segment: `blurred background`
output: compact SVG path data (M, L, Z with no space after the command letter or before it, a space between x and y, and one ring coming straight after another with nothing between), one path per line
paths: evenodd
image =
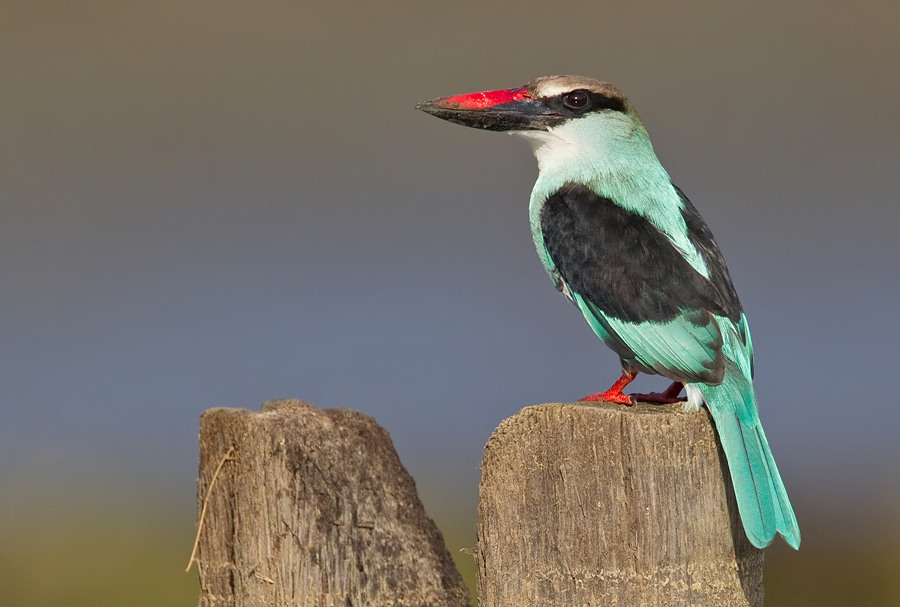
M640 112L666 168L707 219L725 253L753 328L762 419L800 520L805 542L796 554L779 541L766 554L767 605L896 605L900 600L900 411L893 386L898 360L900 169L900 43L895 2L515 2L148 2L6 0L0 4L0 316L0 407L0 603L11 606L196 604L197 572L184 573L195 531L198 416L209 406L258 408L267 399L295 396L323 407L348 406L372 415L387 428L461 567L470 575L473 560L459 550L473 545L481 448L499 421L530 404L570 400L609 387L619 363L552 286L533 251L525 209L537 168L525 141L450 125L412 109L421 100L463 92L519 86L541 74L572 73L608 79L626 91ZM666 383L645 379L638 389L657 389Z

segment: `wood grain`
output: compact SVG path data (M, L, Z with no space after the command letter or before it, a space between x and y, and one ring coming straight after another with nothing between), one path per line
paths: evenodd
M200 534L198 565L201 585L200 607L253 607L266 605L315 607L388 606L435 606L460 607L468 604L466 589L445 548L441 534L423 509L412 479L401 464L389 436L371 417L346 409L321 410L300 401L277 401L265 404L261 413L242 409L211 409L202 414L200 428L200 473L198 483L198 507L209 489L209 506ZM214 471L230 448L233 452L212 488L208 488Z
M579 403L531 406L500 424L484 450L478 530L478 588L481 607L544 606L755 606L763 606L763 553L748 542L741 527L726 466L708 412L685 412L681 405L624 407L620 405Z

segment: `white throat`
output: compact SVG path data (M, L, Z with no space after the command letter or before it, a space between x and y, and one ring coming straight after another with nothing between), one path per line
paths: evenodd
M546 131L518 131L514 133L529 139L538 162L539 174L532 192L530 210L532 228L537 243L543 239L538 236L540 211L546 199L568 183L579 183L588 186L597 194L614 201L618 205L644 217L657 226L685 256L698 272L708 277L708 270L700 254L689 241L681 210L683 203L652 148L648 134L635 114L620 112L599 112L568 121Z

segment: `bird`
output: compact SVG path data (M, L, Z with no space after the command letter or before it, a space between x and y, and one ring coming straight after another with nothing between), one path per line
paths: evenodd
M796 550L801 539L797 521L761 424L753 381L753 347L747 320L719 246L697 209L673 182L654 151L648 133L629 99L610 82L579 76L559 75L539 77L521 87L456 95L422 102L415 108L458 125L522 136L530 142L539 169L529 202L529 223L537 253L554 286L578 308L592 330L621 360L622 374L609 390L580 399L632 405L637 400L676 403L683 387L688 411L707 406L726 457L745 535L757 549L769 545L778 533ZM630 396L622 391L640 373L661 375L673 382L663 393Z

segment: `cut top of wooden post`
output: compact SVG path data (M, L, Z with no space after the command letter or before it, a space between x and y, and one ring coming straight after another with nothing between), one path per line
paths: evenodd
M421 505L413 480L401 464L388 433L370 417L348 409L323 410L295 400L267 403L261 412L238 409L210 409L201 416L199 500L209 493L209 506L200 532L199 561L202 607L290 605L316 607L382 605L419 607L430 606L461 607L468 604L466 589L445 547L440 533ZM211 489L210 485L215 470L230 449L232 453Z
M531 406L500 424L485 448L479 511L479 595L481 607L600 605L733 606L763 606L762 552L752 547L742 531L725 463L708 412L685 412L681 405L578 404Z

